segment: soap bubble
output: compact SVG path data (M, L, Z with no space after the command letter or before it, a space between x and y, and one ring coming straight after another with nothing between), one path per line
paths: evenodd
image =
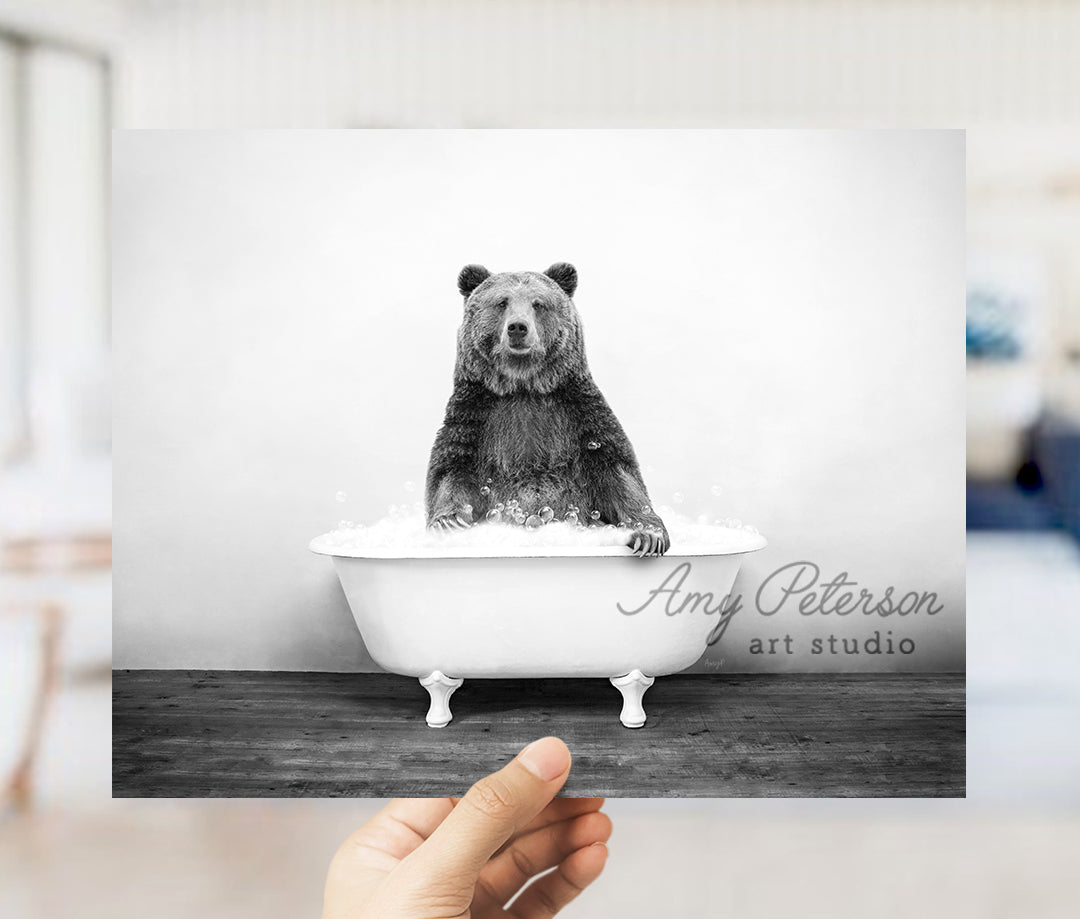
M466 515L471 515L473 511L473 506L470 504L465 504L463 510Z
M491 490L489 486L484 485L479 490L482 495L486 495L490 494Z
M652 510L650 506L646 504L647 505L642 505L641 510L642 514L650 514Z
M544 523L546 523L552 520L554 516L554 511L550 507L546 506L541 509L540 515L539 515Z
M672 499L675 504L682 504L684 501L684 496L681 492L677 492L673 494Z
M409 492L413 492L415 489L415 483L411 481L406 481L403 486L405 491Z
M601 444L594 440L590 440L587 444L587 449L594 451L600 448Z
M566 515L564 519L567 523L575 524L579 523L579 518L578 514L574 511L569 511Z
M590 516L592 520L599 520L601 513L599 510L594 510L590 512Z
M494 505L494 509L497 513L504 511L505 505L501 502L499 502Z
M394 519L387 517L369 524L344 520L318 540L323 548L360 552L372 548L402 548L402 557L411 557L408 550L413 547L473 547L500 555L500 547L561 546L624 546L631 524L653 535L664 532L655 519L647 519L643 527L640 513L629 513L621 529L615 521L591 520L592 510L585 509L577 519L563 519L558 515L567 513L565 504L552 505L556 516L545 525L541 513L529 514L524 510L491 514L494 509L477 501L473 512L479 514L481 525L458 528L447 532L429 529L423 510L414 512L411 502L397 507L398 516ZM692 517L674 512L667 516L661 515L670 536L673 555L678 555L680 547L701 548L717 547L721 551L748 551L761 545L763 539L752 527L733 528L730 520L705 524L694 523Z
M335 500L339 503L342 503L346 501L348 497L347 493L343 491L338 491L335 496Z

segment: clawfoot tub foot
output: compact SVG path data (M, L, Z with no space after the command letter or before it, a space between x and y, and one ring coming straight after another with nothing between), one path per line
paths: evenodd
M643 694L654 682L654 678L646 676L639 670L635 669L626 675L610 678L610 682L621 692L623 699L623 705L620 717L622 724L628 728L641 728L647 719L642 704Z
M428 727L439 728L444 727L451 721L452 717L449 706L449 700L454 691L463 684L463 679L457 679L448 677L437 669L427 676L420 678L419 682L428 692L431 700L426 719Z

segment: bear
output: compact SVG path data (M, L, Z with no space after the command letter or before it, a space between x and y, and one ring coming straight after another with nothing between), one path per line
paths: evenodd
M458 277L458 291L464 299L463 320L458 333L453 390L431 452L426 481L426 525L437 530L459 529L486 520L504 519L536 526L555 518L585 525L624 525L634 530L627 544L640 558L662 556L671 544L666 526L652 507L632 445L592 377L586 360L581 321L573 299L579 279L573 264L559 262L542 273L529 271L493 274L480 264L465 265Z

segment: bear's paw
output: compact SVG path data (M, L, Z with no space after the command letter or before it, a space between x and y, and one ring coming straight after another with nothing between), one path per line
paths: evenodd
M631 535L627 543L635 556L642 557L662 557L670 547L670 538L666 530L648 529L650 530L635 530Z

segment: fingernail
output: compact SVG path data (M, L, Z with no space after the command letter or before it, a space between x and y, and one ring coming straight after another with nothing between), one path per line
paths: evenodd
M567 769L569 762L569 757L567 748L558 738L546 737L531 743L520 752L517 758L527 769L543 781L551 781L563 774Z

